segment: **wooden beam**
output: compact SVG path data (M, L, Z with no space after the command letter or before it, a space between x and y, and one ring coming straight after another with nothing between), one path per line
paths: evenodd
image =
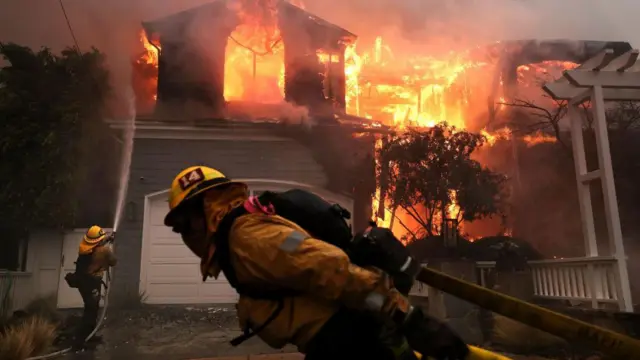
M614 53L612 49L605 49L593 57L587 60L582 64L575 68L574 70L590 70L599 65L607 58L613 56ZM565 77L560 77L553 83L568 83L568 81Z
M608 65L616 58L614 53L611 51L609 52L605 52L605 54L602 58L599 64L588 70L596 71L600 71L601 70Z
M577 87L587 87L600 86L604 88L615 88L636 89L640 89L640 72L598 71L573 70L563 71L563 76L573 85Z
M555 83L550 83L546 84L541 88L550 96L556 100L571 100L577 97L581 97L583 102L590 94L590 88L582 88L576 87L568 83ZM640 101L640 89L623 89L603 88L604 101Z
M592 70L598 67L603 67L610 63L615 57L613 49L604 49L596 55L587 60L582 64L575 69L582 70Z
M633 49L616 58L612 61L607 66L602 69L602 71L615 71L622 72L627 70L633 67L636 63L638 59L640 52L638 49Z

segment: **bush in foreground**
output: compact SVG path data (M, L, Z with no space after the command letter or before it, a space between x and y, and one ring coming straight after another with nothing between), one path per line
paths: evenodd
M5 329L4 333L0 335L0 359L7 360L22 360L45 353L51 346L56 336L56 326L48 320L38 316L33 316Z

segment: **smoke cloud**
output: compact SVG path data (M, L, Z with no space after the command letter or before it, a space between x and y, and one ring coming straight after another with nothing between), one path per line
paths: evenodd
M447 1L431 0L307 0L303 1L307 10L357 34L363 44L369 44L377 36L382 35L393 48L395 55L431 53L454 50L481 45L500 40L535 38L544 39L560 38L582 40L625 40L640 46L640 27L635 20L640 4L633 0L618 0L606 2L595 0L451 0ZM93 0L62 0L75 33L79 45L84 51L93 45L108 54L112 70L124 80L130 77L126 68L131 56L142 50L139 40L140 22L154 19L210 2L209 0L113 0L108 2ZM74 44L58 0L15 0L4 5L0 15L0 41L10 41L34 47L47 46L56 50Z
M448 1L428 0L335 0L311 1L302 1L308 10L365 38L369 38L382 32L402 38L408 43L423 43L429 39L456 40L457 44L479 44L497 40L529 38L566 38L584 40L628 40L636 44L640 43L640 27L635 18L640 4L633 0L618 0L607 2L595 0L567 0L563 1L547 0L452 0ZM123 50L135 43L141 21L160 17L210 2L210 0L188 0L184 1L162 0L113 0L108 2L93 0L78 1L62 0L76 33L80 46L86 47L94 45L106 48ZM5 4L0 15L0 40L17 42L35 46L61 47L72 43L58 0L20 0Z

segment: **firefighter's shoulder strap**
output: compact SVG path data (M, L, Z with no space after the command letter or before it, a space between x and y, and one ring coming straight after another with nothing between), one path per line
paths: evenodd
M274 311L264 323L254 329L246 327L243 334L231 340L230 342L232 346L236 346L256 335L274 321L284 308L284 298L288 296L296 296L298 292L281 290L282 291L261 291L241 283L238 281L236 273L231 263L229 240L229 232L235 220L240 217L249 213L243 205L235 208L222 219L214 236L214 240L216 245L216 258L223 273L231 286L241 295L257 299L263 299L277 301L277 307Z
M252 332L245 331L244 335L232 340L232 345L237 345L258 333L262 330L277 317L284 307L284 298L299 295L297 291L282 290L276 291L260 291L244 285L239 282L231 262L229 240L229 232L235 220L241 216L248 214L247 204L253 204L248 208L265 207L272 209L274 214L278 215L300 226L312 236L316 238L330 243L344 249L351 240L351 228L346 220L350 218L350 213L339 205L330 203L314 193L299 189L293 189L281 193L266 191L258 197L250 198L247 203L234 209L222 219L214 236L216 247L216 257L222 271L232 287L241 295L257 299L273 300L278 302L278 307L264 323Z

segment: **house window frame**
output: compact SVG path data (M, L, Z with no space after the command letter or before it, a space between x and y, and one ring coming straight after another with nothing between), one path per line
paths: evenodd
M21 273L29 273L28 262L28 256L29 240L30 236L29 236L28 232L18 238L19 243L17 251L17 254L13 255L18 257L17 262L17 268L13 269L4 266L0 263L0 273L4 274Z

